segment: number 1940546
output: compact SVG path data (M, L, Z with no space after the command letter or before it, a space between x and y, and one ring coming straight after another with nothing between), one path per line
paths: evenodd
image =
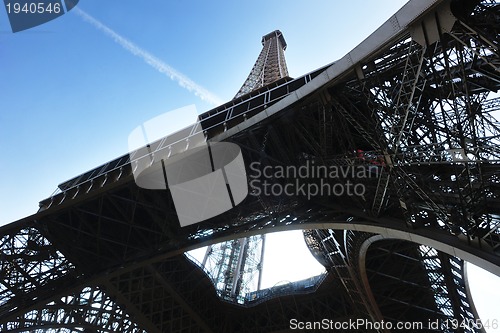
M33 2L27 3L10 2L6 3L7 14L21 14L19 13L28 14L37 14L50 13L59 14L62 10L60 2L51 3L53 2Z

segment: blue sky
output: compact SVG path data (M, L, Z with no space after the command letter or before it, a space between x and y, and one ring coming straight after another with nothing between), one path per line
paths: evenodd
M107 35L73 11L41 26L14 34L10 30L5 10L0 8L0 140L0 153L3 159L0 169L2 188L0 195L0 225L36 212L39 201L49 196L59 183L127 152L127 136L136 126L167 111L195 103L199 112L207 111L215 105L204 101L124 48ZM322 1L311 2L295 1L284 4L278 1L226 2L182 1L150 1L144 2L125 0L89 1L82 0L77 7L114 31L225 101L230 100L242 85L261 49L260 36L278 28L283 32L288 44L286 56L290 76L296 77L338 59L360 42L400 7L404 1L387 0L378 2L352 1L345 4Z
M201 113L215 106L203 100L118 43L108 34L91 23L75 10L39 27L12 34L3 6L0 10L0 153L2 159L0 166L0 226L36 212L39 201L49 196L60 183L127 152L127 137L133 129L144 122L167 111L194 104ZM365 38L406 2L399 0L366 1L362 0L340 1L181 1L81 0L77 7L164 64L179 72L223 101L230 100L245 80L261 49L260 37L276 29L282 30L288 44L286 58L290 76L297 77L340 58Z

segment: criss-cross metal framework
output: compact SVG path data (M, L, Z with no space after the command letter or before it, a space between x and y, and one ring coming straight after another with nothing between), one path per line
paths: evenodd
M245 298L245 293L251 290L259 290L262 273L265 244L265 234L258 237L248 237L208 246L201 266L212 279L220 297L229 300L240 301ZM288 76L284 52L287 45L283 35L279 29L262 36L262 50L248 77L236 95L235 99L260 88L264 87Z
M283 35L278 29L262 37L262 43L263 47L249 75L235 97L238 98L250 92L268 85L282 78L288 77L288 72L284 52L286 49L287 45Z
M340 280L347 291L358 317L377 322L388 321L392 323L405 322L422 322L424 329L445 332L454 332L458 330L465 332L481 331L481 325L476 319L475 309L467 290L464 264L462 260L438 251L433 248L411 242L387 238L372 234L361 232L330 230L308 230L304 231L306 241L313 254ZM451 327L451 322L462 323L462 327ZM432 327L431 323L441 323L436 327ZM424 323L421 318L427 318Z
M141 156L139 152L118 158L60 185L58 193L40 203L39 213L0 228L0 331L28 332L49 330L73 332L271 332L289 329L290 318L313 321L327 318L337 321L360 318L396 322L437 318L470 319L476 316L466 285L464 259L500 275L499 124L495 117L500 107L499 90L500 3L493 1L410 1L364 42L335 63L295 79L285 77L206 112L179 140L163 139L150 145L151 155ZM141 189L134 184L132 170L143 157L153 161L157 150L167 149L173 154L185 150L191 136L203 131L210 140L238 143L247 166L256 161L261 168L316 166L359 171L340 178L264 176L247 167L250 194L241 204L224 214L191 226L180 228L170 192ZM187 250L224 241L294 228L319 231L305 232L311 249L330 271L321 283L299 294L275 293L263 302L246 301L239 305L219 299L212 283L205 273L182 254ZM258 193L255 183L314 185L332 188L338 183L363 184L364 195L284 193ZM480 331L478 325L454 331Z
M263 260L265 248L265 235L258 235L210 245L206 249L205 255L202 262L198 264L208 275L212 280L219 296L224 299L240 303L245 302L245 295L251 291L260 290L263 270Z

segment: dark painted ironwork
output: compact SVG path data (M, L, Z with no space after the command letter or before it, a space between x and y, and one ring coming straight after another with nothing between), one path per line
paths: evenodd
M80 332L108 331L147 332L271 332L289 329L290 318L312 321L326 318L337 321L361 318L390 320L469 319L475 316L465 283L462 258L500 274L499 123L495 118L500 106L497 92L500 87L500 4L495 1L435 1L417 12L410 10L426 1L412 1L358 48L337 62L296 79L286 77L245 94L200 116L190 133L204 131L210 140L223 140L239 144L246 162L259 162L262 167L315 165L329 167L359 167L374 174L361 180L349 175L342 181L360 182L367 189L363 196L258 195L254 191L236 208L202 223L180 228L169 192L138 189L133 180L132 169L140 155L126 155L59 185L59 192L40 203L39 213L0 228L0 329L22 332L47 329ZM187 250L222 241L295 228L315 231L307 236L311 247L330 272L314 294L282 295L250 308L221 301L208 277L182 254ZM178 148L186 144L186 135L175 142L162 140L151 145L153 151ZM292 176L271 180L284 185L297 180ZM320 184L320 177L309 181ZM461 331L479 331L473 327Z

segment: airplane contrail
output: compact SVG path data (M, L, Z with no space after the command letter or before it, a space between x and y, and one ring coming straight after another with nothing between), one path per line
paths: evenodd
M93 17L77 7L74 7L72 11L99 30L100 30L110 37L117 43L132 54L141 58L149 65L161 73L166 75L176 82L182 87L192 92L201 99L214 105L221 105L224 101L213 94L203 87L199 85L183 74L179 72L164 62L111 29Z

